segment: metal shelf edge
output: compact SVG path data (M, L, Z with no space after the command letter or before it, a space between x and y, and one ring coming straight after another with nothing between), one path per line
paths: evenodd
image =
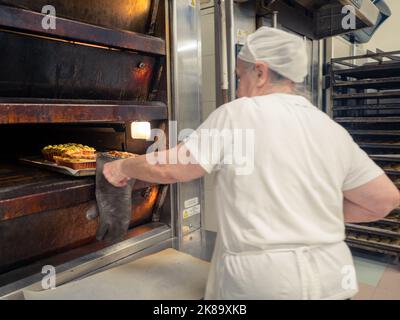
M0 5L0 26L8 28L32 32L47 36L60 37L58 38L87 42L94 44L117 48L143 52L158 55L166 55L166 48L165 41L162 39L130 31L115 30L76 21L63 18L57 18L57 29L43 30L41 22L44 16L43 14L28 10Z
M364 226L353 224L346 224L346 228L353 230L360 231L368 232L379 235L386 236L395 237L399 237L400 239L400 233L383 229L381 229L373 227Z
M163 120L168 118L168 111L166 106L160 104L156 105L152 104L133 104L129 105L125 104L118 105L86 104L55 104L17 103L0 103L0 124L37 123L58 123L81 122L119 122L139 120L147 121L156 120Z

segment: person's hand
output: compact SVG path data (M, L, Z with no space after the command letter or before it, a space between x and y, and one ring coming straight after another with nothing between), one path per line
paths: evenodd
M103 174L110 184L111 184L117 187L122 187L126 186L130 178L122 173L121 169L123 160L118 160L110 162L109 162L105 164L104 163Z

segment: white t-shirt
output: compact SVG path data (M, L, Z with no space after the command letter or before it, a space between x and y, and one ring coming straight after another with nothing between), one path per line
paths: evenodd
M215 190L217 202L218 234L225 249L231 252L241 252L267 249L272 246L293 245L304 245L308 246L340 243L345 239L343 212L343 191L358 187L383 174L383 170L377 166L353 140L347 131L301 96L285 94L270 94L270 95L238 99L215 110L201 126L185 141L185 145L192 155L207 172L217 171L215 178ZM236 136L227 134L216 140L205 134L204 129L224 131L236 129ZM215 152L206 152L199 146L210 145ZM241 136L238 129L244 129ZM252 133L254 137L254 145L251 140ZM345 264L349 263L347 253ZM223 139L228 143L223 147ZM328 267L322 264L321 269Z

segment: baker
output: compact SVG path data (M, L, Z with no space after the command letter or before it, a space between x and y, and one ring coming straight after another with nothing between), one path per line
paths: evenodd
M345 242L345 222L367 222L381 219L399 205L399 192L383 171L358 146L345 129L340 126L296 92L296 83L302 83L307 75L308 65L305 42L301 38L277 29L262 27L248 37L238 57L236 74L240 80L237 94L240 98L216 109L198 129L174 149L156 153L165 156L167 162L154 164L146 155L105 164L103 172L108 181L116 186L123 186L131 178L163 184L190 181L215 171L215 193L218 200L215 212L218 217L218 234L205 295L205 299L350 299L358 290L355 278L351 279L354 270L352 256ZM239 170L244 163L235 160L238 143L247 148L253 148L250 170ZM215 132L224 131L253 132L252 139L235 139L236 135L222 139L215 139ZM168 162L171 150L188 155L195 161ZM212 147L205 150L204 145Z

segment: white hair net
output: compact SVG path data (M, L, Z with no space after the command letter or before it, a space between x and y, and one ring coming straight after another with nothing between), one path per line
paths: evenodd
M300 37L275 28L266 27L262 27L248 36L245 44L239 53L238 58L247 62L254 63L257 61L262 61L267 63L270 69L291 80L296 83L303 82L308 72L308 61L305 41Z

